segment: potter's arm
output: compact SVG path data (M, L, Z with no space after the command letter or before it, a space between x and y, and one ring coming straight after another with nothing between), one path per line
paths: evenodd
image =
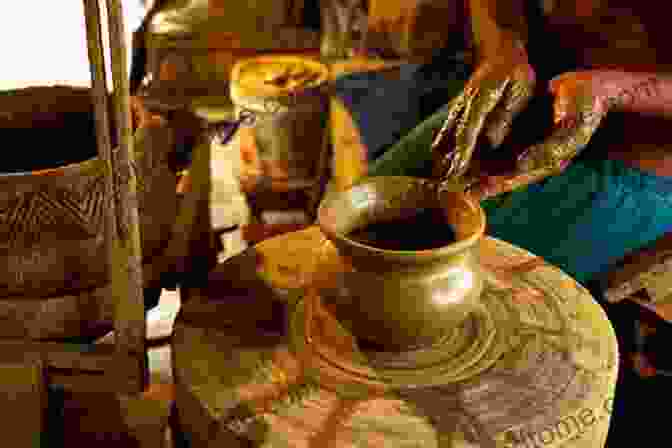
M610 92L610 110L622 112L631 112L668 117L672 117L672 74L665 73L637 73L614 71L597 72L596 76L607 78L613 92Z

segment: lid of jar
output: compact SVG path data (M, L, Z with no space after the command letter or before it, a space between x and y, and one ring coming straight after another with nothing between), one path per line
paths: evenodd
M254 98L284 97L300 92L317 88L325 84L329 77L329 71L326 65L307 57L276 55L270 55L246 59L237 63L232 70L231 81L231 96L235 104L238 100Z

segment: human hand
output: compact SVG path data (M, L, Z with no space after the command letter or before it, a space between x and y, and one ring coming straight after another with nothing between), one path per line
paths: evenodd
M578 153L587 145L603 119L615 103L618 93L613 83L608 82L608 78L600 77L598 72L582 71L564 74L551 81L550 90L555 97L554 104L554 116L555 128L552 134L543 142L526 149L517 159L517 171L521 174L543 177L561 172Z
M509 174L501 176L491 176L483 175L470 189L473 196L483 199L507 192L563 171L577 154L587 145L608 112L613 110L620 111L644 109L657 101L661 101L664 84L655 74L633 73L615 70L588 70L565 73L551 80L550 91L555 96L554 107L554 120L556 127L552 134L547 140L524 151L518 158L515 170Z
M534 71L528 62L523 46L512 41L501 46L501 50L494 55L484 58L460 95L450 102L448 118L432 143L434 158L434 176L442 180L443 186L452 185L456 188L465 185L463 177L469 168L478 138L483 130L494 147L498 147L509 133L511 122L528 104L533 94L536 80Z
M134 96L129 96L132 122L133 129L153 127L160 127L165 125L165 120L159 115L150 113L143 104L141 98Z

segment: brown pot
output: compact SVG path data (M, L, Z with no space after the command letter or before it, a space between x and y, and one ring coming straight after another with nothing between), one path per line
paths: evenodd
M483 287L483 279L475 248L485 229L485 215L479 204L463 194L448 193L437 196L435 185L429 181L408 177L378 177L368 179L344 192L331 192L324 198L318 213L318 222L322 231L332 242L341 256L350 262L354 271L343 276L341 290L324 295L325 305L332 308L338 320L358 338L375 343L389 351L410 350L435 344L465 321L468 315L480 308L479 298ZM437 232L446 232L450 224L456 237L456 242L434 249L414 251L386 250L360 243L348 237L351 232L371 224L394 220L413 215L417 210L431 208L442 210L447 223L446 227L433 229Z
M108 293L109 277L107 272L103 212L111 203L111 194L105 187L104 164L96 157L81 160L82 156L95 151L95 134L86 127L94 122L80 122L81 115L72 115L73 101L80 102L77 112L87 111L81 89L73 89L67 95L67 88L38 88L32 98L42 98L49 115L72 129L71 140L53 140L50 146L36 145L28 138L12 143L18 152L34 152L36 159L49 160L49 156L41 157L43 151L60 151L60 155L51 159L62 159L66 162L46 169L0 174L0 319L17 325L3 325L0 336L62 337L80 334L82 321L109 319L112 315L112 304ZM153 130L141 129L136 135L136 164L139 176L138 188L143 256L147 260L160 253L170 238L176 213L175 176L169 165L170 145L151 145L146 141ZM51 132L38 123L32 129L26 126L27 132L42 136ZM49 101L49 92L58 94L59 104ZM88 143L94 145L91 150L80 147ZM89 131L90 135L82 138L81 133Z

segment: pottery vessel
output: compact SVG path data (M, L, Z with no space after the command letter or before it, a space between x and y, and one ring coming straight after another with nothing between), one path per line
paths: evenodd
M11 144L20 146L17 151L33 155L36 169L0 174L0 318L3 322L0 337L29 337L37 339L78 336L88 331L84 327L112 320L115 304L110 293L104 227L104 210L112 205L112 193L106 188L104 163L96 156L96 142L92 127L90 96L89 90L60 87L46 87L20 91L15 94L24 102L41 100L42 108L36 113L14 114L0 126L2 133L20 129L24 138ZM150 280L158 275L163 266L159 261L172 235L177 212L176 181L170 162L171 141L169 129L140 129L135 136L135 165L138 175L138 194L145 287L154 288ZM36 141L26 140L25 132L38 134ZM52 126L51 121L61 122L61 127ZM46 139L50 145L41 145Z
M234 67L231 76L231 98L236 107L236 115L248 110L255 114L256 120L252 130L263 174L273 179L311 182L318 174L318 167L325 136L329 97L326 92L326 83L330 77L328 67L310 58L284 55L270 55L240 60Z
M318 214L318 223L323 233L334 245L339 253L352 267L352 272L344 274L338 291L323 292L323 299L326 306L331 309L339 321L359 339L380 346L386 351L407 351L438 344L472 313L481 309L479 299L483 286L483 276L477 257L476 246L485 229L485 215L479 204L463 193L437 193L435 184L430 181L411 177L379 177L367 179L344 192L329 192L322 202ZM444 216L447 225L432 230L438 232L454 232L455 242L434 249L413 251L386 250L360 243L348 237L350 233L371 224L401 219L417 214L418 209L439 209Z

